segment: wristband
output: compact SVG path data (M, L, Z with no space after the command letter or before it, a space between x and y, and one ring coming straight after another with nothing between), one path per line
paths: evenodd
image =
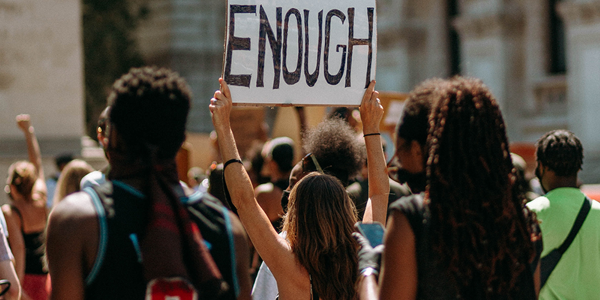
M378 132L374 133L364 134L363 137L372 136L377 135L381 135L379 134L381 133Z
M378 276L378 272L375 268L371 267L368 267L362 270L361 270L360 274L364 277L368 277L372 275L376 276L376 277Z
M224 172L227 166L232 163L239 163L243 165L243 162L239 159L233 158L235 159L231 159L224 163L223 169L223 173Z

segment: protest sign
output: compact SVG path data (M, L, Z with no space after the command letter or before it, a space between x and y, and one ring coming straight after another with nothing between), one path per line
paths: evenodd
M234 103L257 105L308 105L351 106L360 104L364 91L369 82L375 78L377 44L375 0L229 0L228 4L223 67L223 77L230 87Z

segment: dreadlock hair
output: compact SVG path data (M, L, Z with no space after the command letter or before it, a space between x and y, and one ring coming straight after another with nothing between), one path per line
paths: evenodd
M306 133L303 139L305 153L312 153L316 158L325 173L332 175L340 180L345 187L348 186L350 180L360 171L364 164L365 159L365 155L361 148L364 147L356 137L356 133L352 129L343 119L336 118L326 119L320 123L314 128Z
M311 172L300 180L293 188L289 198L288 211L284 218L283 230L286 231L290 246L298 261L307 271L311 276L314 289L321 299L357 299L356 286L358 275L358 259L356 253L358 246L352 235L357 218L354 204L339 180L333 176L316 172Z
M578 172L582 169L583 159L583 148L580 141L572 132L565 130L553 130L543 135L536 143L536 153L537 161L554 171L559 176L576 176Z
M157 148L157 158L161 159L174 158L185 138L185 127L190 104L191 93L185 80L176 73L164 68L158 69L154 67L144 67L142 68L133 68L114 83L108 101L111 107L110 114L110 124L115 126L130 148L129 153L134 156L144 152L148 146Z
M525 218L528 213L523 198L512 193L512 165L504 122L498 104L488 88L478 79L456 77L439 86L430 118L430 133L427 141L429 148L427 165L429 208L433 233L433 248L439 253L440 263L456 286L457 294L465 298L488 299L506 299L510 297L521 272L529 272L528 265L535 255L532 241L535 220Z
M402 138L408 142L415 140L421 145L426 145L429 126L429 115L431 111L432 101L432 95L435 90L445 80L434 78L422 82L411 91L405 103L401 117L396 128L396 136Z

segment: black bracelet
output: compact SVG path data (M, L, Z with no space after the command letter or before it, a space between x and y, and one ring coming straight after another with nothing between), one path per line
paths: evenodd
M226 168L229 164L234 163L239 163L243 165L243 162L239 159L234 159L236 158L232 159L231 159L224 163L223 170L224 172Z
M382 135L378 132L374 133L364 134L363 137L371 136L378 135Z

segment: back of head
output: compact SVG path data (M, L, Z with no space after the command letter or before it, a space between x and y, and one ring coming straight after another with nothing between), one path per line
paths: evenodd
M22 195L24 198L29 199L31 196L34 185L38 178L37 174L37 170L35 166L31 163L27 161L17 161L9 166L8 172L7 185L11 185L15 187L18 193ZM4 189L8 193L10 193L10 188L8 186Z
M567 177L576 176L578 172L582 169L583 159L583 148L580 141L572 132L565 130L553 130L543 135L536 143L536 160L553 171L559 176L563 176Z
M130 155L138 155L149 148L155 148L157 152L157 157L162 159L174 158L185 138L185 127L190 104L191 93L185 80L176 73L164 68L158 69L154 67L144 67L142 68L134 68L115 82L108 99L111 107L110 114L110 125L115 127L120 137L125 141Z
M397 125L396 130L397 137L400 137L408 141L416 140L421 145L425 145L426 143L429 127L429 113L430 115L433 99L433 94L436 88L440 86L445 80L435 78L424 81L411 91L402 111L402 115Z
M506 296L514 286L518 277L533 254L528 225L523 214L523 199L513 197L510 179L512 167L503 118L496 100L489 90L480 80L456 77L436 90L436 101L432 110L430 134L428 138L429 154L427 166L429 181L428 187L432 220L434 230L433 245L440 255L442 263L458 286L458 292L464 296L476 289L489 287L488 297Z
M80 183L82 178L89 173L94 171L93 167L86 162L79 159L75 159L68 163L64 168L58 180L54 196L54 205L70 194L74 193L80 190Z
M287 232L287 237L290 242L291 247L298 260L307 270L312 277L315 289L322 299L355 299L355 293L354 286L357 274L357 268L356 243L352 236L357 218L353 202L338 179L329 175L312 172L299 181L291 191L287 214L284 221L283 230Z
M278 166L281 172L287 172L291 171L293 167L294 155L294 143L292 139L288 137L279 137L273 139L266 144L268 148L266 156L274 161Z
M62 171L65 166L71 161L73 160L73 155L70 153L63 153L56 156L55 161L56 166L59 171Z
M356 137L356 133L352 129L347 122L337 118L324 120L306 134L303 139L305 152L313 154L326 174L334 176L340 180L344 186L348 185L350 180L359 172L364 164L364 152L361 147L364 147Z

